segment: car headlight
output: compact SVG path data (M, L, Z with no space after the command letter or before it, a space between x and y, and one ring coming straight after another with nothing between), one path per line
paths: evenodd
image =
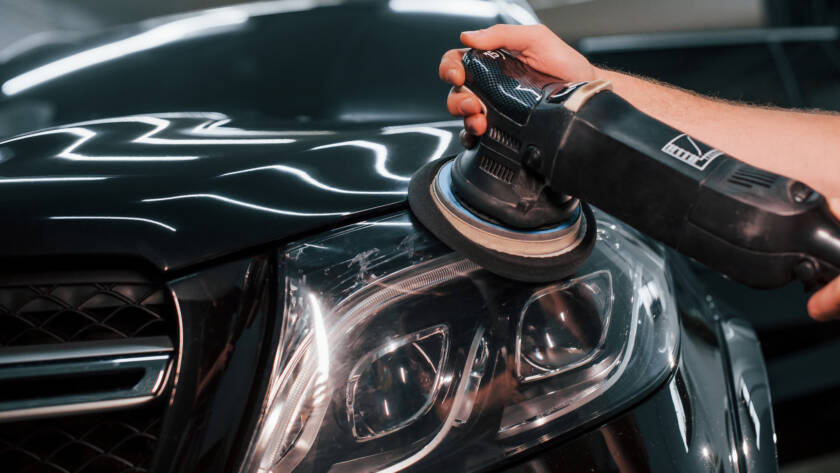
M602 213L598 213L598 241L591 257L575 278L551 284L523 284L497 277L451 251L417 225L408 213L401 213L337 230L292 244L279 263L285 277L285 301L281 335L262 412L242 472L319 472L425 470L464 471L482 468L555 437L617 413L657 387L673 369L678 347L678 324L672 289L662 250Z

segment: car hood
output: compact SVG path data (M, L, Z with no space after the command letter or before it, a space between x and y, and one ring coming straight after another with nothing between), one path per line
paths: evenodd
M109 256L140 257L162 270L174 270L248 248L285 241L298 235L362 218L365 214L405 202L409 176L424 163L457 152L459 146L457 136L459 121L392 126L363 125L336 130L329 127L287 128L260 121L239 121L222 113L182 112L101 119L42 130L0 142L0 210L5 228L0 234L0 259Z

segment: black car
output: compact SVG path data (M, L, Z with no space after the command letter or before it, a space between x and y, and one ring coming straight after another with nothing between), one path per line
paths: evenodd
M390 0L386 2L260 2L169 17L43 45L0 63L0 262L0 466L9 472L279 472L422 471L777 472L774 428L765 366L754 331L709 298L691 263L603 212L597 212L598 238L592 257L574 277L551 284L519 284L486 272L437 241L411 216L405 199L409 176L424 163L457 153L460 123L447 115L443 102L448 88L435 77L441 52L457 45L458 32L499 23L537 21L527 4L516 2Z

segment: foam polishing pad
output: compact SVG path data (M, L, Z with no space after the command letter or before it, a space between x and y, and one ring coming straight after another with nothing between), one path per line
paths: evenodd
M469 206L459 200L452 186L451 171L454 159L433 161L416 172L410 181L408 195L409 204L413 213L425 227L447 245L489 271L514 280L529 282L548 282L565 278L575 273L590 255L594 245L596 227L593 213L587 204L581 202L578 209L570 214L567 220L545 228L526 230L507 228L471 210Z

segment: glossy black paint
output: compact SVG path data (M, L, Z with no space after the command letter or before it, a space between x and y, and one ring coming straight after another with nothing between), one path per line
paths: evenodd
M276 344L277 280L270 254L249 259L232 262L198 273L185 276L169 284L181 316L182 356L176 369L170 399L152 472L191 471L214 472L226 471L226 463L234 451L238 435L249 436L238 431L262 400L270 359L268 355Z
M510 20L507 6L495 12L448 14L445 7L426 9L418 2L264 2L157 19L30 51L0 65L0 121L28 128L0 130L0 215L7 229L0 237L0 258L28 259L38 255L131 256L145 259L161 270L169 270L334 224L355 214L404 201L408 178L421 164L457 150L457 125L443 107L447 87L435 75L441 51L458 45L458 32ZM39 128L76 122L70 125L30 132ZM520 5L518 15L530 15Z
M0 150L8 158L0 164L0 215L7 226L0 236L0 256L23 258L38 255L114 255L129 254L149 260L160 270L178 268L238 250L280 240L355 217L361 213L404 201L409 177L416 168L428 161L458 150L458 122L339 130L287 130L269 125L241 123L221 114L175 114L126 117L66 126L0 142Z

